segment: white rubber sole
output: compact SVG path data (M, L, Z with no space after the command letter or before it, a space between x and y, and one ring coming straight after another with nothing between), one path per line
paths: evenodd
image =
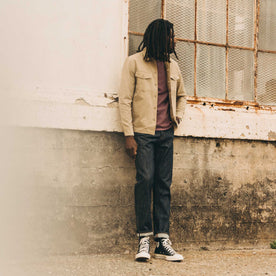
M180 262L184 260L183 256L179 254L175 254L174 256L168 256L161 254L154 254L154 258L158 259L162 259L167 261L176 262Z
M150 260L150 254L145 252L141 252L141 253L136 254L135 259L136 261L141 262L146 262Z

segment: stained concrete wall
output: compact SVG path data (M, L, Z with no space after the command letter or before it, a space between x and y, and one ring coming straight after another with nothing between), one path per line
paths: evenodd
M2 143L3 162L5 174L2 178L2 209L1 237L8 248L21 252L80 253L103 252L115 249L115 245L119 245L121 251L136 247L134 204L135 167L133 161L125 154L123 134L117 133L32 128L10 128L2 132L2 139L6 134L6 143ZM268 247L270 241L276 238L276 201L275 197L276 187L276 147L275 142L250 141L185 137L175 137L174 172L172 190L171 237L179 248L186 248L204 246L217 248L243 246L248 247L255 246Z

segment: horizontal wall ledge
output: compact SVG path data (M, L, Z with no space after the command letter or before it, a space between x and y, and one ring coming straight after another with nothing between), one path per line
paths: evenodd
M75 99L68 100L32 99L15 99L7 101L7 107L4 116L5 120L2 119L2 124L7 125L30 127L85 130L115 132L122 132L118 107L118 103L115 97L110 96L105 93L103 97L97 97L98 100L91 101L82 97L75 97ZM272 108L257 108L253 106L227 106L206 101L198 102L188 101L183 120L176 132L176 136L184 136L216 138L241 139L272 141L276 141L276 111Z

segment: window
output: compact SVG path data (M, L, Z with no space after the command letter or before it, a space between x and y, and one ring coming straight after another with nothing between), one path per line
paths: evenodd
M178 41L176 48L179 59L178 61L183 75L186 90L190 100L203 100L222 101L226 103L237 103L241 102L255 106L262 105L276 105L276 0L219 0L154 0L150 1L144 0L129 0L129 54L135 53L147 25L156 18L164 18L174 23L176 37Z

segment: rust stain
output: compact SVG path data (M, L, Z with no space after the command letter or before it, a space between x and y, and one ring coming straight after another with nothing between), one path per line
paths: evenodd
M254 99L256 102L257 96L257 84L258 66L258 41L259 23L260 5L260 1L258 0L256 0L254 10L255 10L254 27Z
M165 0L162 0L161 7L161 18L164 19L165 19L166 15L165 4Z
M236 110L229 108L218 108L218 110L225 111L234 111L235 113Z
M196 92L197 84L196 86L197 78L197 73L196 75L197 71L196 69L197 65L197 43L194 43L194 95L196 98ZM194 28L194 39L196 42L197 38L197 0L195 0L195 18L194 25L195 23Z
M271 140L276 140L276 132L272 131L271 130L268 134L268 139Z
M227 107L242 108L246 108L246 110L253 110L256 112L260 111L258 110L263 110L267 111L276 112L276 108L272 106L260 106L258 103L254 102L246 102L231 100L226 100L210 98L201 98L192 96L188 96L187 99L187 103L191 105L211 105L212 107L216 106L221 107Z
M229 56L229 49L230 48L226 47L225 64L225 99L228 99L229 81L229 66L228 62ZM228 45L229 35L229 0L227 0L226 3L226 46Z

